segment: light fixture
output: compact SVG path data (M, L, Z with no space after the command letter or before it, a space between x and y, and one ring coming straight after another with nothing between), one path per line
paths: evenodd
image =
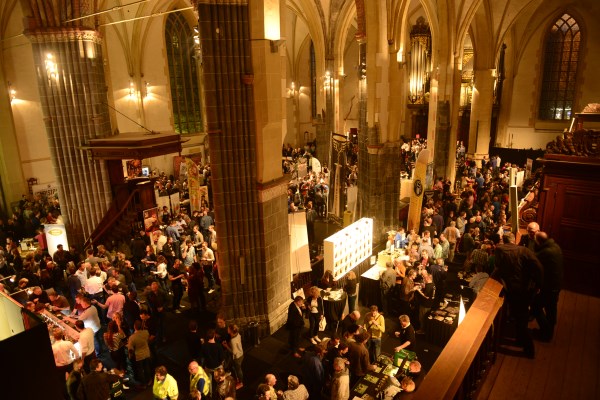
M133 97L135 93L135 86L132 80L130 80L129 85L129 97Z
M0 283L1 282L5 280L10 280L10 282L14 282L16 277L16 275L11 275L0 279Z
M15 89L12 86L11 82L9 80L8 85L8 91L11 103L16 99L16 95L17 93Z
M265 39L272 41L278 41L281 39L280 26L280 0L263 0L264 10L264 35Z
M51 53L47 53L46 56L45 62L45 66L49 83L53 80L58 80L58 67L53 54Z
M144 97L148 97L150 94L150 86L149 82L145 81L144 84L145 91L144 96Z

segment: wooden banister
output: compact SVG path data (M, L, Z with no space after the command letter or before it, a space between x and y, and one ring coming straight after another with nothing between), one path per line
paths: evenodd
M84 249L100 240L106 233L110 229L111 229L117 220L122 217L125 212L130 209L134 198L141 192L140 189L134 189L129 195L119 210L116 210L117 206L114 200L111 206L92 234L85 240Z
M472 370L480 367L473 363L482 349L488 354L485 341L494 340L490 334L495 320L500 316L499 312L502 307L504 299L500 295L503 286L495 280L489 279L479 294L471 307L433 366L415 392L413 398L426 400L439 399L469 398L472 388L466 383L468 375L473 374Z

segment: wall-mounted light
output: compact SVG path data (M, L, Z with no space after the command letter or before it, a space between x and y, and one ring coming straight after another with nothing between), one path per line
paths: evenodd
M17 93L15 89L13 87L10 81L8 83L8 91L11 103L16 99L16 95Z
M49 83L53 80L57 81L58 79L58 67L53 54L51 53L47 53L46 55L45 62L45 66Z
M144 97L147 98L150 94L150 86L149 82L145 81L144 84L145 91L144 93Z
M263 0L264 8L264 35L265 39L273 41L279 41L281 37L280 28L280 0Z
M135 94L135 86L132 80L130 80L129 87L129 97L133 97Z

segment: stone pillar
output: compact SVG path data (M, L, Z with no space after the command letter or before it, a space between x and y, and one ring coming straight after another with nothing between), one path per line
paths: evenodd
M0 96L0 175L3 179L0 183L0 211L10 215L10 203L20 200L22 194L27 193L27 184L23 174L11 106L18 107L18 98L11 104L9 89L6 84L7 80L4 74L4 69L0 67L0 92L7 94Z
M248 3L237 1L208 0L196 2L203 53L206 109L218 243L219 271L222 283L222 306L227 318L243 326L250 322L259 322L261 336L272 333L284 323L291 295L286 186L281 169L281 88L282 76L281 58L276 48L274 53L260 28L264 23L264 2L254 2L250 10Z
M469 139L469 147L468 151L469 155L479 162L484 155L488 155L489 149L493 99L493 88L494 82L493 69L476 69L474 72L474 85L471 108Z
M101 42L99 33L91 28L87 28L83 19L62 25L62 21L88 14L87 6L75 1L68 8L60 9L58 3L44 2L44 10L37 9L43 2L22 2L27 16L25 34L32 43L34 61L50 151L58 185L61 210L66 224L70 243L81 245L89 236L104 216L112 200L112 194L105 162L92 160L81 148L90 139L104 137L112 135L109 119Z

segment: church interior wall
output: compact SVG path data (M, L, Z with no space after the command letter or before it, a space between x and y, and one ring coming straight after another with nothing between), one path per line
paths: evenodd
M570 120L559 122L550 122L540 121L536 119L543 68L544 36L552 22L557 18L558 14L551 14L538 28L528 41L514 76L514 81L510 111L506 125L505 139L501 144L506 147L525 149L532 148L536 149L545 147L548 142L552 140L566 128L570 127ZM584 35L579 64L575 112L580 112L589 103L595 103L600 101L600 82L597 78L597 72L600 68L600 42L594 39L600 36L600 28L596 22L600 19L600 12L599 7L586 0L584 5L575 8L573 15L579 23ZM507 44L510 49L514 44L508 39ZM531 23L531 21L519 21L519 23Z

